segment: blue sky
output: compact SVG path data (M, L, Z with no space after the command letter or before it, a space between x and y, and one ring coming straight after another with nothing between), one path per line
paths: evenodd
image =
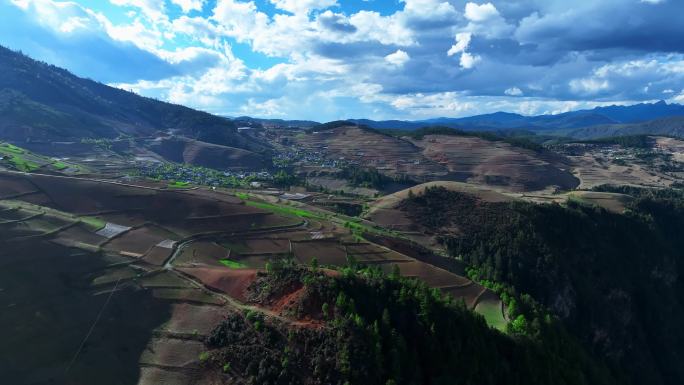
M96 0L67 1L47 0L0 0L0 44L68 69L76 74L146 95L219 114L326 121L345 118L418 119L442 116L459 117L502 110L526 114L556 113L602 105L665 101L684 103L684 0L493 0L489 1L433 0Z

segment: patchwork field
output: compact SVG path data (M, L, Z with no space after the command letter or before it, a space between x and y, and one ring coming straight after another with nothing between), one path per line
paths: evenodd
M545 150L537 152L498 141L492 141L470 136L428 135L421 139L401 138L358 127L337 127L291 138L299 150L333 161L356 164L366 167L374 167L382 173L392 177L407 177L415 181L424 182L438 180L458 181L515 192L544 190L549 188L570 189L578 185L579 181L570 171L570 162L564 157ZM310 184L318 182L328 188L351 191L339 182L314 173L309 179Z
M278 258L292 258L302 264L311 264L314 259L324 268L359 263L375 265L389 274L397 270L403 275L413 277L453 295L493 320L492 305L479 304L484 288L460 275L460 271L446 266L439 267L361 237L365 233L382 238L393 234L372 223L304 204L256 194L249 195L199 189L171 191L155 187L36 174L0 173L0 197L12 197L0 200L0 276L0 306L6 305L12 315L1 320L0 338L4 338L3 353L13 352L11 360L0 360L1 369L10 380L30 378L32 383L67 380L76 383L103 370L116 371L123 382L150 385L160 382L206 384L212 382L203 376L200 363L205 337L229 310L252 310L293 323L276 307L262 308L249 303L245 292L259 271ZM19 342L59 333L59 338L46 339L40 349L47 353L34 355L35 343L29 353ZM29 276L36 284L29 292L17 293ZM16 325L29 325L18 320L35 319L30 329L15 330ZM28 369L37 366L51 369L33 373ZM93 327L91 336L83 332Z

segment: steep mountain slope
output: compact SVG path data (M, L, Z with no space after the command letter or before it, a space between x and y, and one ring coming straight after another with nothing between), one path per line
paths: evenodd
M149 149L160 155L166 159L178 163L183 163L218 169L242 168L251 170L264 168L266 165L264 158L255 153L245 150L237 148L224 146L178 137L155 139L148 145Z
M25 55L0 47L0 112L3 118L0 122L0 139L15 141L60 141L84 138L114 138L121 135L140 137L154 135L162 131L212 143L254 150L262 150L263 146L238 133L233 123L226 119L185 107L150 99L87 79L80 78L63 69L33 60Z
M537 302L552 312L587 348L627 374L634 384L681 384L684 378L681 320L684 315L682 224L684 213L682 194L677 190L651 190L628 188L611 190L632 195L633 201L624 200L629 209L623 214L612 213L594 206L587 206L570 201L565 205L522 202L491 201L472 194L435 187L415 193L394 205L414 223L422 225L439 236L449 253L472 266L469 277L482 281L497 282L521 298L508 304L509 312L530 332L546 322L547 317L536 313Z

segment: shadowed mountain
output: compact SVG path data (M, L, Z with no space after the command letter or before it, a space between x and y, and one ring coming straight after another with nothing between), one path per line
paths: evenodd
M234 124L227 119L185 107L159 101L105 85L92 80L80 78L63 69L34 60L22 54L0 46L0 113L3 118L0 122L0 139L21 142L78 140L82 138L115 138L120 136L143 137L156 136L162 132L169 133L215 144L259 151L264 149L263 145L239 134Z

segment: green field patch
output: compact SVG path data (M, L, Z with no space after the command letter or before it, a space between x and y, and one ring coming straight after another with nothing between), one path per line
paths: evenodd
M321 219L325 219L325 216L310 211L295 207L262 202L250 201L244 201L247 206L258 208L278 214L289 215L304 218Z
M26 152L22 149L18 147L8 143L2 143L4 144L0 144L0 153L19 154L17 155L23 154Z
M500 302L485 301L477 304L475 311L480 314L484 317L488 325L501 331L506 331L507 321L503 316Z
M189 182L179 181L173 181L169 183L168 183L167 187L172 188L186 188L190 187L190 183Z
M231 269L243 269L248 267L244 264L239 262L227 259L221 259L219 262L225 266Z
M72 170L79 172L83 171L82 167L77 165L71 164L58 160L46 157L7 143L0 143L0 156L4 157L3 162L8 166L18 171L27 172L32 172L44 167L48 166L57 171Z
M281 204L277 204L259 201L250 200L250 195L246 193L236 192L234 196L244 201L247 206L253 207L279 214L301 217L302 218L325 219L325 215L317 213L297 207Z
M249 200L250 196L250 195L246 193L236 192L235 195L238 198L242 200Z
M98 217L79 217L80 221L87 225L92 231L98 231L105 227L107 222L103 220Z
M57 161L52 164L52 165L55 169L60 170L60 171L65 169L68 168L68 165L60 161Z
M19 155L10 155L6 160L11 166L19 171L26 172L31 172L36 170L40 168L40 165L32 161L27 160Z
M401 238L402 236L399 234L378 226L373 226L365 224L359 221L346 221L344 224L345 227L350 229L354 233L371 233L384 236L397 237Z

